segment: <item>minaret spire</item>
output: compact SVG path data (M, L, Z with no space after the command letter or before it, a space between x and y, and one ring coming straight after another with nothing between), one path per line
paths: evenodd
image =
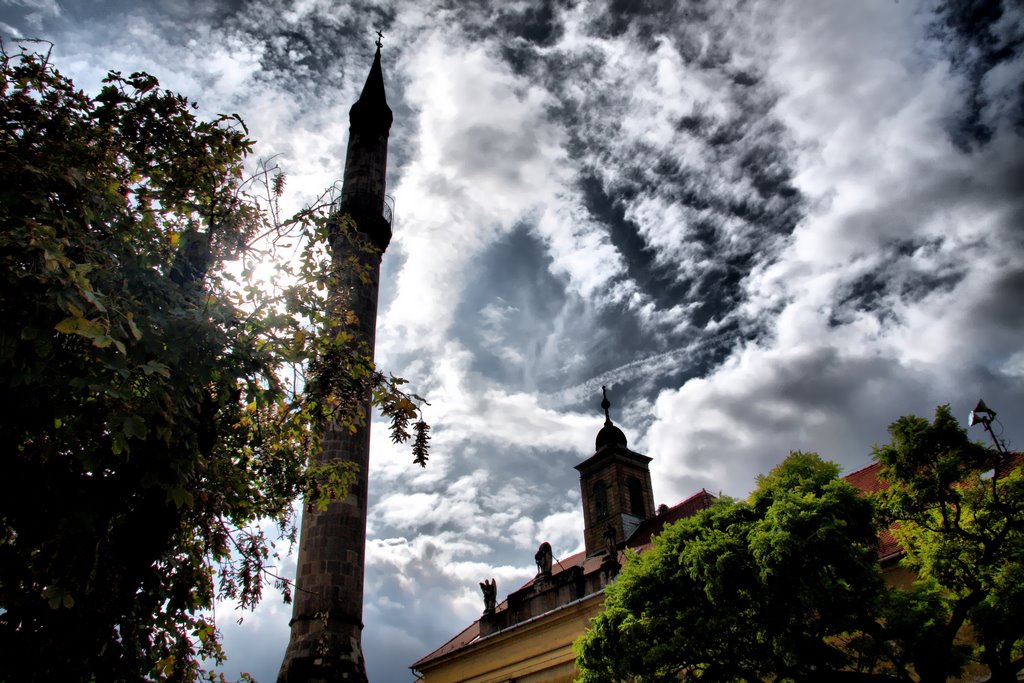
M359 98L350 111L350 122L352 126L357 126L365 132L382 132L386 135L393 121L392 111L387 104L381 62L381 53L382 43L378 37L376 53Z
M361 645L370 430L369 425L370 395L366 394L364 406L367 421L353 433L339 425L328 425L323 435L319 463L349 461L359 469L345 499L330 503L326 510L308 508L303 512L290 640L278 678L278 683L303 683L345 681L363 683L367 680ZM353 343L364 343L373 357L381 258L391 239L392 211L385 193L388 137L393 117L386 100L381 62L382 33L378 32L375 57L360 96L350 111L350 127L339 213L350 218L354 234L342 234L343 219L331 240L333 266L342 274L327 300L339 303L333 313L341 319L354 312L357 322L347 328L353 333ZM362 264L358 273L349 265L354 257Z

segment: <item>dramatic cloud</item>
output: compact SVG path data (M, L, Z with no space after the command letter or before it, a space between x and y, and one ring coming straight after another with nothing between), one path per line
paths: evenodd
M611 387L612 415L635 448L652 456L656 502L673 504L701 488L741 496L791 449L815 450L851 469L867 464L891 421L910 412L928 415L942 402L963 416L980 396L996 409L1011 447L1024 438L1024 50L1024 11L1015 4L926 0L871 4L741 0L722 2L336 3L325 0L218 3L169 0L151 4L0 0L0 32L52 39L56 65L93 92L107 69L148 71L200 103L202 113L242 113L264 159L273 156L289 175L289 205L300 207L340 177L347 137L347 112L367 74L375 26L384 30L384 72L395 120L389 147L389 191L396 199L395 238L383 260L377 359L428 398L435 454L424 471L375 424L371 460L364 645L372 681L411 681L406 665L440 645L481 613L479 580L495 577L502 596L534 575L533 552L543 539L563 558L583 545L576 464L592 453L602 383ZM239 626L231 604L217 609L233 671L273 681L287 641L290 608L270 597ZM294 573L293 556L279 569Z

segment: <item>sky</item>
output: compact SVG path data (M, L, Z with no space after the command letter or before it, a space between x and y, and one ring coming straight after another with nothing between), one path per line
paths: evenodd
M702 489L741 497L791 450L816 451L850 471L870 464L873 445L887 442L887 425L905 413L929 416L945 402L962 421L980 397L997 412L1004 440L1019 450L1024 437L1024 8L1006 1L788 0L494 2L270 0L260 2L0 0L0 34L52 40L54 64L80 87L95 93L106 70L145 71L199 103L201 114L240 113L262 159L273 157L288 176L286 201L297 209L341 177L350 108L369 72L376 29L384 32L382 66L394 119L389 146L388 192L395 200L394 238L383 260L376 360L428 399L434 451L424 470L376 424L372 438L363 647L371 681L413 681L407 666L477 619L484 605L477 583L495 576L500 598L534 576L534 550L545 539L562 558L584 546L576 464L593 454L604 384L631 449L650 455L656 503L674 504ZM287 642L289 609L271 591L254 614L220 604L217 615L229 658L225 671L273 682ZM280 569L294 573L294 555Z

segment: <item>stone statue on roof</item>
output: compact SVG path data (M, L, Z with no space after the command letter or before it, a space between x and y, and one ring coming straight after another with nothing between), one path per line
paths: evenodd
M483 594L485 608L484 610L484 614L493 614L496 606L496 597L497 593L496 588L496 580L492 578L479 584Z
M537 565L538 574L545 575L550 575L552 570L552 564L553 558L552 549L549 543L545 541L540 546L535 556L535 560Z

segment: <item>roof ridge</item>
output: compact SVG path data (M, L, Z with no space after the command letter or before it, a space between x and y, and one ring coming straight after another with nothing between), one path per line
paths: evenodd
M866 465L855 470L849 472L841 476L842 480L847 478L865 471L872 468L880 467L882 465L876 461L872 461Z

